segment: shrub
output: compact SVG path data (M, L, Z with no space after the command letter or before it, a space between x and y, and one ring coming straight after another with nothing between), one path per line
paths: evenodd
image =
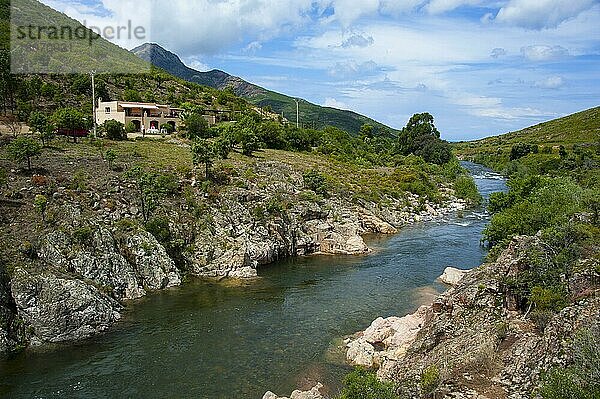
M393 383L383 382L378 380L376 374L359 368L346 376L344 380L344 387L337 399L399 399L399 396L395 393L395 389Z
M468 201L472 204L480 204L482 200L482 197L478 190L477 186L474 180L471 176L461 175L455 180L454 187L455 193L457 198L463 199Z
M327 186L325 177L318 171L313 169L308 171L303 174L303 178L304 184L306 188L313 191L317 194L321 195L325 195L327 192Z
M134 133L138 130L133 122L128 122L125 126L124 128L126 133Z
M74 230L72 233L72 236L78 243L83 244L87 243L91 239L94 232L92 228L89 226L84 226Z
M438 367L436 365L432 365L422 372L421 379L420 378L421 393L424 395L428 395L434 392L438 387L440 383L440 375Z
M577 333L572 345L573 363L570 367L564 368L554 368L544 377L542 386L539 393L543 399L594 399L600 397L600 326L596 320L592 326Z
M113 164L116 159L117 156L115 151L112 149L108 149L105 154L105 158L109 164L109 168L112 169L113 169Z
M161 217L156 217L151 219L146 223L145 227L146 231L150 233L156 238L158 242L166 246L171 240L171 232L168 219Z
M43 195L37 195L34 199L34 206L41 216L43 221L45 220L45 215L47 208L48 202L47 198Z
M171 124L167 123L160 126L161 131L165 130L164 131L168 134L170 134L174 133L175 129L174 128Z
M530 302L535 305L536 309L543 310L557 311L560 310L566 306L568 302L567 294L564 288L560 287L551 287L547 288L539 286L536 286L531 289Z
M103 129L105 132L108 139L118 141L127 139L127 137L123 123L115 120L106 120L103 125Z

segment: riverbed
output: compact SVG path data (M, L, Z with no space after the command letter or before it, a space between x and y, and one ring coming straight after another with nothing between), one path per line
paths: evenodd
M407 227L393 237L368 237L368 243L375 251L370 255L355 257L318 256L292 259L262 268L256 281L223 283L191 281L181 287L155 294L129 305L123 321L107 334L81 343L27 351L0 362L0 396L10 398L260 398L267 389L286 396L297 387L308 388L320 380L332 394L339 388L339 382L348 369L340 360L339 338L365 328L378 316L405 315L446 288L435 281L445 267L472 268L481 264L486 252L480 245L481 233L488 220L485 209L479 208L432 222ZM477 165L465 163L474 176L482 195L506 189L504 180L490 170Z

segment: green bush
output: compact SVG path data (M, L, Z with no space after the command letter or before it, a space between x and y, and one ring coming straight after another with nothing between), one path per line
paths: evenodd
M108 120L103 123L102 127L108 139L118 141L127 139L127 137L124 125L120 122L115 120Z
M148 221L145 225L145 229L150 233L156 238L158 242L166 246L171 240L172 236L170 228L168 219L163 217L154 217Z
M317 170L313 169L313 170L308 171L303 174L303 178L304 184L306 188L313 191L317 194L321 195L325 195L327 192L327 185L325 177Z
M128 122L125 126L125 132L128 133L133 133L137 132L137 129L134 123L132 122Z
M579 332L572 343L573 363L570 367L564 368L554 368L546 375L539 393L543 399L595 399L600 397L600 326L596 320L592 326Z
M466 200L472 204L476 205L481 203L482 197L478 190L477 186L474 180L471 176L461 175L455 180L454 187L456 197L462 199Z
M421 379L420 378L421 393L424 395L428 395L434 392L438 387L440 383L440 375L438 367L436 365L432 365L422 372Z
M399 396L396 394L394 385L391 383L379 381L375 373L362 369L357 369L345 377L344 382L344 387L337 399L399 399Z

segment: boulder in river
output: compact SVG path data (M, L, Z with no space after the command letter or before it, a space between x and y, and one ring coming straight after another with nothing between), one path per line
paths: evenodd
M455 268L451 267L447 267L444 271L444 273L440 276L439 280L448 285L454 286L458 284L463 278L465 274L471 270L462 270Z

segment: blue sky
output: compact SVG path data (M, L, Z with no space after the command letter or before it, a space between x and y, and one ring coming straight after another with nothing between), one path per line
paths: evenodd
M73 1L43 0L47 4L89 24L106 25L130 19L150 28L149 41L158 43L181 56L185 63L199 70L220 69L270 89L306 99L317 104L353 110L400 129L414 112L431 112L444 138L451 140L472 139L514 130L581 110L600 105L600 0L304 0L173 0L169 1L91 0ZM118 40L120 46L131 48L141 43Z

